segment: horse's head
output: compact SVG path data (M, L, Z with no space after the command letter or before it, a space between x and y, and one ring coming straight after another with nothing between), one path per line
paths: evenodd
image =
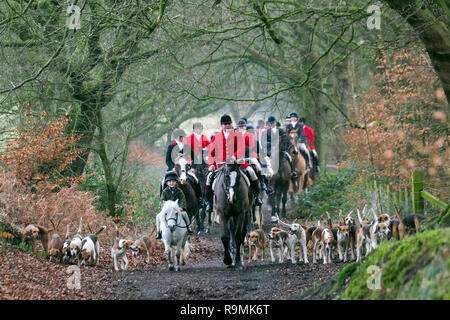
M165 202L163 207L162 210L166 225L171 230L169 231L174 232L176 227L177 227L179 210L178 200L174 201L169 200Z
M297 141L298 139L298 132L293 130L291 130L291 133L290 131L289 136L294 140L292 141Z
M280 153L286 151L295 155L299 152L295 144L295 141L291 134L288 135L284 130L280 130L280 141L279 145L280 149Z
M181 184L185 184L187 180L187 176L186 174L189 169L189 165L186 159L181 155L180 155L176 158L175 165L175 170L178 173L180 181Z
M225 164L224 171L224 187L227 198L230 204L231 202L232 204L235 199L236 195L239 191L239 183L238 183L240 175L239 169L239 165L235 164Z

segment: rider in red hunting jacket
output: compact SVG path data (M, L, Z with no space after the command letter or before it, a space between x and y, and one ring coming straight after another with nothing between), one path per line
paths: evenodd
M209 146L208 163L209 170L210 172L207 178L205 190L205 195L208 202L207 212L212 212L213 206L212 202L213 198L213 193L212 186L215 170L221 167L227 160L233 162L237 160L244 162L241 166L249 175L254 196L258 199L260 189L258 177L252 168L247 162L243 161L245 155L245 140L243 135L237 131L233 130L231 117L228 115L223 115L221 118L221 123L222 131L214 135Z
M197 164L201 164L204 163L203 159L203 155L205 154L210 143L209 139L204 135L202 134L203 126L201 123L198 122L193 124L193 128L194 132L186 138L186 144L190 149L190 154L188 154L188 159L189 163L192 163L194 168L195 168Z
M303 128L303 132L309 143L309 146L311 150L310 154L311 154L313 162L314 162L316 172L320 171L318 159L318 155L314 145L313 146L314 137L313 130L305 124L306 120L303 117L299 119L299 123Z

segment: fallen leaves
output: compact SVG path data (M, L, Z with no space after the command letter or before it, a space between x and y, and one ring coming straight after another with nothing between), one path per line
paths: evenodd
M39 258L31 252L23 252L8 244L4 254L0 254L0 299L25 300L76 300L81 299L85 300L116 299L115 292L122 280L121 276L134 271L155 268L167 268L167 261L165 256L163 243L159 240L155 246L155 252L150 258L150 264L145 264L143 257L132 258L130 251L127 256L130 263L127 271L114 271L109 247L105 245L101 247L99 266L89 267L81 267L81 277L80 281L81 289L69 289L67 284L71 273L67 273L68 265L49 262L48 260ZM191 237L190 242L193 246L189 259L189 263L206 261L214 249L208 240L197 237Z

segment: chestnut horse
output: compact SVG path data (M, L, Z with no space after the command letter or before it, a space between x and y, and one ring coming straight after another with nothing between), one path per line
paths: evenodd
M293 140L295 147L295 152L290 152L293 160L294 169L297 174L298 178L292 181L290 185L289 191L291 199L292 200L295 193L301 193L302 190L312 185L314 180L311 174L314 170L307 170L306 161L304 157L299 148L300 144L298 140L298 133L294 131L291 131L290 136Z

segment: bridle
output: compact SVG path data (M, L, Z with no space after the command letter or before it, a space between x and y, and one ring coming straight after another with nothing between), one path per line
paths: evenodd
M175 226L178 226L178 214L179 214L177 210L176 209L175 215L176 213L175 217L176 218L172 217L167 218L167 214L165 215L165 219L166 227L168 227L169 229L168 223L170 220L174 220L175 222ZM174 209L173 211L175 211Z
M238 182L240 178L240 171L237 165L235 164L224 164L224 171L223 188L226 194L228 202L232 202L232 196L236 195L239 191L239 184ZM235 171L236 175L235 180L233 185L231 185L231 173ZM231 195L230 190L231 188L233 191L233 195Z

